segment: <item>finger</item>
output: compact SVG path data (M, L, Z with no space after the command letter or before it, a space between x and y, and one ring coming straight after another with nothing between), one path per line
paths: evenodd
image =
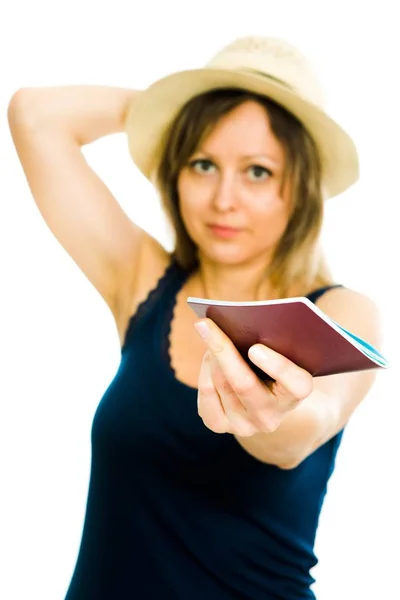
M313 380L312 375L282 355L276 352L270 348L261 344L256 344L249 349L248 356L253 363L271 376L275 381L270 384L270 388L275 397L289 406L294 404L310 395L313 389Z
M219 395L224 412L232 426L232 433L241 437L247 437L253 435L260 430L256 423L253 421L251 413L248 412L240 400L225 376L216 358L210 352L210 367L212 379L215 387Z
M195 324L195 328L201 335L212 355L217 361L228 383L231 387L240 401L248 411L254 408L262 408L265 404L265 397L267 389L266 385L258 378L240 354L232 342L212 320L205 319Z
M223 433L230 432L231 426L223 408L220 397L215 387L211 373L209 352L206 352L203 359L198 381L198 394L197 399L198 413L204 423L208 428L216 433Z

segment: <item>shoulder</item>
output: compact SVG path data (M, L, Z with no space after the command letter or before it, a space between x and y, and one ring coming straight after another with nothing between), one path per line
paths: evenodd
M324 313L343 327L363 339L378 349L381 344L382 331L380 311L376 304L371 298L364 294L346 287L336 287L326 291L316 300L316 304Z

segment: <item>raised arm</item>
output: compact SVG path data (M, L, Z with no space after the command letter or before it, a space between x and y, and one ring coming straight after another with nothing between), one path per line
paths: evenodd
M143 243L157 245L146 233L131 221L108 188L88 164L80 148L108 134L122 132L125 113L128 106L139 92L127 89L102 86L72 86L20 89L14 94L9 104L8 119L13 140L33 197L43 218L54 235L105 300L116 317L122 288L130 290L133 286L139 266L138 257Z

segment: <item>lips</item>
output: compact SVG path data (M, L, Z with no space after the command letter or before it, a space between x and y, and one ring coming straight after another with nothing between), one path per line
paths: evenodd
M213 236L217 237L221 239L229 239L239 235L242 230L238 228L234 228L229 226L224 225L210 224L208 227Z
M209 227L218 229L222 230L231 231L241 231L241 229L236 227L233 227L229 225L215 223L211 223L210 225L209 223Z

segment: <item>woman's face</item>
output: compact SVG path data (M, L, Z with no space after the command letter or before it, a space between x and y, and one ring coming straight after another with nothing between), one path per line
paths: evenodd
M281 196L281 185L285 163L284 150L272 132L266 110L256 102L247 101L222 118L202 145L190 158L179 174L178 181L178 192L182 218L189 235L199 249L200 254L215 262L226 264L246 263L259 258L269 261L273 251L285 229L289 218L289 192L287 188ZM236 228L232 230L217 229L213 225Z

